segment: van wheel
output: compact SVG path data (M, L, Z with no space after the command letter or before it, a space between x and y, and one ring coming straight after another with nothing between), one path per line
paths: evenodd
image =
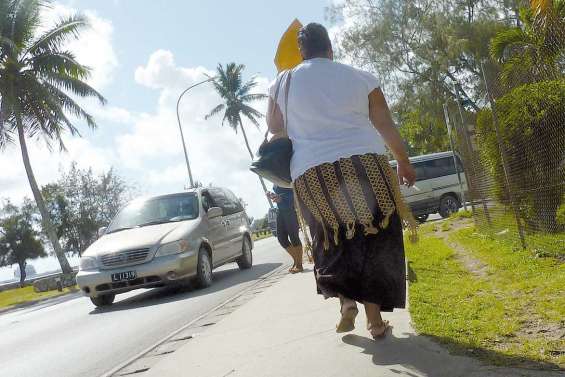
M108 306L112 304L115 298L115 294L104 294L106 295L101 295L97 297L90 297L91 302L97 307L101 307Z
M245 270L243 269L248 269L252 267L253 258L252 253L251 246L248 238L244 237L243 241L242 250L242 256L237 259L236 261L240 269Z
M208 252L205 248L201 248L198 255L197 270L196 285L201 288L209 287L212 283L213 278L212 273L212 265L210 256Z
M459 210L460 206L459 200L454 196L452 195L446 195L441 198L439 208L439 213L442 217L443 218L448 218L451 214L455 213Z
M416 220L420 223L425 223L429 216L429 214L423 214L421 215L416 216Z

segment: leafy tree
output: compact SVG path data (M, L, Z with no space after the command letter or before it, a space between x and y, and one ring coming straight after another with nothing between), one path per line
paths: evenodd
M207 119L223 111L222 126L226 123L236 132L240 129L250 156L253 160L253 154L242 121L242 116L248 119L258 128L260 127L258 120L263 118L263 114L251 107L248 103L267 98L265 94L250 93L258 85L254 78L243 83L242 72L246 66L234 63L228 63L225 67L220 63L217 68L217 78L212 82L217 92L224 101L212 109L205 119ZM262 186L271 209L273 205L267 194L268 191L263 179L259 177Z
M490 53L493 59L502 64L501 82L506 89L511 89L522 84L555 79L562 77L565 72L565 1L561 0L532 1L532 7L521 8L520 14L521 26L507 28L497 33L490 43Z
M27 260L45 256L47 255L39 238L39 234L33 227L32 213L25 207L19 208L7 202L1 211L3 215L0 219L0 266L18 264L20 271L20 286L23 287L26 276L26 270Z
M507 0L347 0L330 8L330 16L335 20L344 15L354 19L339 35L336 47L339 56L376 73L380 79L384 90L392 99L392 108L403 136L407 138L412 153L435 152L448 149L448 143L442 105L446 102L460 101L468 114L476 113L482 105L485 91L482 78L481 61L489 57L488 41L499 31L516 22L519 1ZM497 74L497 64L487 63L485 67L489 77Z
M27 139L32 137L41 138L49 143L56 142L64 151L63 135L66 131L79 136L79 132L67 115L84 120L89 127L96 128L95 120L67 93L77 97L95 97L101 103L105 103L105 99L84 81L89 77L90 70L76 61L75 56L64 48L68 40L78 37L81 30L88 25L87 19L80 15L72 15L62 19L52 28L38 35L41 24L41 12L49 6L49 1L33 0L0 0L0 148L13 141L16 134L20 147L25 168L32 192L42 219L43 228L48 237L64 273L73 272L61 247L33 172L27 148Z
M50 216L53 220L57 235L64 251L81 255L84 250L97 239L98 229L103 226L107 226L117 212L130 199L131 189L112 169L98 176L94 175L91 169L81 171L74 162L68 171L62 174L61 178L56 182L45 186L42 190Z
M560 230L556 217L562 199L565 193L565 163L565 150L562 145L565 138L565 129L563 125L563 110L565 106L565 79L523 85L513 90L496 101L496 108L498 117L501 145L499 145L494 128L493 117L490 109L483 110L479 115L477 123L477 136L482 160L490 171L495 183L495 192L501 202L508 203L510 199L506 194L509 190L521 211L521 216L531 230L553 232ZM507 163L510 168L510 187L506 186L501 158L500 147L505 149L507 157Z

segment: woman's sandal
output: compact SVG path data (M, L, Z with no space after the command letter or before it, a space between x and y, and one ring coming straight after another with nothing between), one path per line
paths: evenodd
M375 326L371 324L368 324L368 330L373 338L373 339L384 338L386 335L387 331L390 327L389 322L388 320L383 320L381 325L377 327L373 327Z
M355 307L348 307L344 312L342 307L340 322L336 325L336 332L339 333L349 332L355 329L355 319L358 313L358 309Z

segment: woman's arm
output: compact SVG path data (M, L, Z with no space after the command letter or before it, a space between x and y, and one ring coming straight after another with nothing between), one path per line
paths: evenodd
M414 184L416 176L415 171L409 161L407 152L404 147L403 141L393 122L386 100L380 88L376 88L369 95L369 116L373 125L378 131L391 151L397 162L397 172L400 185L404 184L411 186Z
M284 122L282 113L278 105L274 101L273 99L269 97L268 104L268 108L266 118L268 128L269 132L273 135L271 139L272 140L283 137L286 137L286 131L284 127Z

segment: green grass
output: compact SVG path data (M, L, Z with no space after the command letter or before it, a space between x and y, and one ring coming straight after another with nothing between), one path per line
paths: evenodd
M31 286L25 286L27 287L12 289L0 292L0 308L4 308L32 301L63 295L72 292L76 290L76 288L66 288L61 292L56 290L52 291L38 293L34 292L33 287Z
M516 251L512 242L501 242L475 232L474 228L466 228L450 233L449 240L463 246L471 256L487 265L487 275L476 275L468 271L455 256L455 251L432 234L440 230L431 227L421 227L421 241L417 244L406 243L410 269L410 310L415 328L419 333L431 336L458 353L472 353L491 363L499 365L525 365L536 368L546 368L565 367L565 341L561 339L548 339L545 333L535 331L531 334L525 334L528 329L565 326L565 296L562 292L565 285L565 265L552 258L537 258L528 251ZM527 321L534 321L536 326Z
M260 232L257 232L253 233L252 238L253 236L253 241L256 241L272 237L274 235L269 231L264 231Z
M489 208L491 220L490 226L480 205L476 207L476 211L480 224L480 232L491 235L493 239L501 241L511 246L515 249L522 249L518 229L514 215L511 209L500 205ZM533 255L545 257L557 257L565 260L565 232L549 233L538 232L527 229L526 225L522 224L524 228L524 235L527 248Z
M460 211L453 213L450 217L451 219L464 218L471 218L473 217L473 213L469 210L460 210Z

